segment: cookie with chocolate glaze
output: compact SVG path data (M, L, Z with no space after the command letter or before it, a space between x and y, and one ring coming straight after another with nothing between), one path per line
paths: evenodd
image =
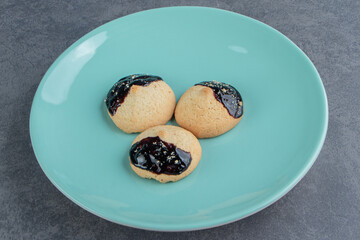
M220 135L232 129L240 120L243 116L243 102L240 93L231 85L216 81L207 81L205 82L201 82L190 88L182 95L175 109L175 118L177 123L182 127L192 132L197 138L208 138Z
M163 125L147 129L136 137L132 144L129 154L130 165L137 175L144 178L155 179L160 182L164 183L173 181L177 181L189 175L196 167L201 157L201 147L199 142L195 136L190 132L180 127L168 125Z
M105 102L110 117L116 125L126 133L141 132L151 127L164 124L172 118L176 102L174 93L170 87L165 83L161 77L151 75L135 74L124 77L117 82L116 82L107 95Z

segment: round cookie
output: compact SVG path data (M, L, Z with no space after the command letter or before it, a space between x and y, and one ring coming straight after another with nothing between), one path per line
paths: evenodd
M175 111L175 118L177 123L182 127L192 132L197 138L208 138L220 135L230 130L239 122L243 115L243 103L240 93L231 85L215 81L209 81L205 82L201 82L190 88L183 94L177 104Z
M138 135L133 142L129 154L130 166L139 177L154 179L162 183L173 181L177 181L189 175L196 167L201 157L201 147L197 138L190 132L180 127L168 125L163 125L150 128Z
M110 90L105 101L108 111L110 117L116 125L126 133L141 132L150 127L164 124L170 120L173 114L176 102L174 93L170 87L158 76L134 74L125 77L119 80Z

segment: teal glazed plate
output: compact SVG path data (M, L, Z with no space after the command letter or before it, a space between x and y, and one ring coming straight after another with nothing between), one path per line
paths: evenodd
M314 66L306 55L293 43L278 31L258 21L235 13L217 9L200 7L172 7L144 11L117 19L97 28L84 36L67 49L52 65L43 78L34 97L30 119L30 132L33 148L40 166L53 184L72 201L90 212L110 221L137 228L162 231L182 231L209 228L241 219L265 208L286 194L308 171L318 156L326 135L328 119L327 99L322 82ZM147 73L161 76L174 90L177 100L188 88L201 81L215 80L229 83L238 89L244 100L244 117L234 129L218 137L200 140L203 152L202 158L197 167L189 176L178 182L164 184L138 177L129 167L128 152L136 134L127 134L118 129L109 118L104 102L107 93L114 83L122 77L134 73ZM173 119L169 124L176 124Z

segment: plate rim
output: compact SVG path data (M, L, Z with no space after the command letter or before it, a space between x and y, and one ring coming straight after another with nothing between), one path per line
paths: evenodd
M58 56L46 71L38 85L32 101L29 120L29 128L30 142L39 166L46 176L55 187L70 200L80 207L93 214L101 218L114 223L133 228L152 231L167 232L180 232L202 230L222 226L248 217L268 207L276 202L293 189L303 178L308 172L315 162L320 153L325 141L328 128L328 123L329 113L327 95L323 82L314 64L304 51L297 46L291 39L276 29L267 24L248 16L231 11L213 7L195 6L173 6L169 7L153 8L129 14L110 20L103 24L94 28L75 41L62 52ZM68 52L74 49L78 44L87 39L89 35L120 19L134 15L139 15L146 12L159 11L165 11L169 9L205 9L211 11L218 11L227 14L242 16L246 21L250 21L256 24L259 24L281 36L289 43L294 46L297 51L310 63L310 67L315 74L322 91L325 110L324 123L320 140L317 144L316 148L313 152L311 157L306 161L306 165L301 169L299 174L295 177L293 181L288 184L277 192L275 191L274 195L271 200L264 204L257 204L256 209L242 216L239 214L234 213L221 218L216 218L216 220L209 220L201 221L200 227L177 228L172 225L166 225L165 227L161 227L159 223L143 225L143 222L135 221L120 221L111 219L98 213L76 199L69 194L60 186L56 182L46 171L46 167L41 164L38 157L38 151L33 143L32 124L34 113L33 108L36 100L40 94L39 91L40 86L44 83L48 74ZM216 223L211 223L215 221Z

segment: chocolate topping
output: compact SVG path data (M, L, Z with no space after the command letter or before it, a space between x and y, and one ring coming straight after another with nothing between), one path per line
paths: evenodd
M179 175L187 169L191 162L191 154L177 147L173 144L165 142L158 137L147 137L138 142L134 143L130 150L130 157L131 163L135 166L148 171L158 174Z

